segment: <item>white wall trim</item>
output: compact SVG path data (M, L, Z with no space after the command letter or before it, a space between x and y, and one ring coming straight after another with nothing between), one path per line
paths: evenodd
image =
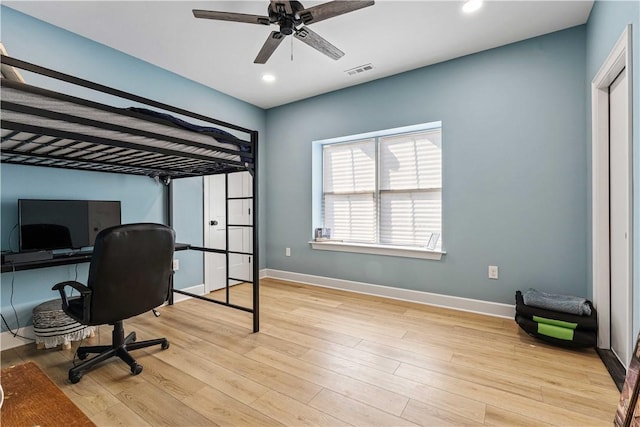
M200 284L191 287L178 289L180 290L201 296L205 294L205 284ZM189 296L177 293L174 293L174 304L180 302L194 298Z
M18 337L14 337L12 332L8 331L2 332L0 335L0 350L2 351L28 344L35 342L35 335L33 331L33 327L31 324L30 326L22 327L16 332L20 335L30 339L26 339Z
M420 291L410 290L366 283L305 274L271 269L265 269L261 271L260 278L264 277L322 287L330 288L406 301L476 313L505 318L515 318L515 306L513 305L438 294Z
M608 88L621 71L626 67L629 83L629 166L630 210L633 209L633 195L632 133L632 94L631 25L628 24L591 83L592 117L592 273L593 304L599 312L598 347L606 349L611 348L610 335L611 322L610 297L609 190L609 98ZM633 269L633 235L632 212L629 211L629 267ZM630 319L632 319L632 295L629 295ZM629 281L633 276L632 271L629 271ZM632 288L631 282L629 286L630 292Z

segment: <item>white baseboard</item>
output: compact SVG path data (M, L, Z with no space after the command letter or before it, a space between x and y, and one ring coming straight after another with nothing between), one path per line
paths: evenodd
M186 288L182 288L179 290L201 296L205 294L205 284L200 284L190 287ZM183 301L187 300L192 298L192 297L178 293L174 293L174 304Z
M264 269L259 276L270 278L329 288L336 289L406 301L476 313L505 318L515 318L515 305L478 300L419 291L391 287L319 276L269 269Z
M13 333L9 331L2 332L0 335L0 349L2 351L17 347L34 342L35 338L32 325L28 326L22 327L17 331L18 334L29 339L21 338L17 336L14 337Z

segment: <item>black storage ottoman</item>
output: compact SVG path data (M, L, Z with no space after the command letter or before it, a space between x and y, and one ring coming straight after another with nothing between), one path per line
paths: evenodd
M516 313L515 320L522 329L529 335L557 345L576 348L595 347L597 343L597 313L591 302L587 301L591 310L591 316L581 316L525 305L521 291L516 291Z

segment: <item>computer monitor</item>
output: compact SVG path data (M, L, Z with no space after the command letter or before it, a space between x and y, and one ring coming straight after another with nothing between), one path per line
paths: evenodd
M78 249L94 245L96 235L102 230L112 226L121 224L121 205L119 201L71 200L51 200L21 199L18 202L19 214L19 247L21 252L39 250L70 249Z

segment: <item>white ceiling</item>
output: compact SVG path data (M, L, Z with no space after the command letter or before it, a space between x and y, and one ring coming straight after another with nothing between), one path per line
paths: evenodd
M193 18L192 9L202 9L266 15L268 0L253 1L2 1L8 6L116 49L263 108L272 107L458 57L586 23L594 1L486 1L480 11L467 15L461 11L463 1L407 1L377 0L373 6L310 25L312 29L346 53L340 60L334 61L299 41L288 36L265 65L254 64L253 60L270 32L278 27L198 19ZM351 76L344 71L368 63L373 64L373 70ZM267 84L260 78L266 72L276 76L276 82ZM301 1L308 8L324 1Z

